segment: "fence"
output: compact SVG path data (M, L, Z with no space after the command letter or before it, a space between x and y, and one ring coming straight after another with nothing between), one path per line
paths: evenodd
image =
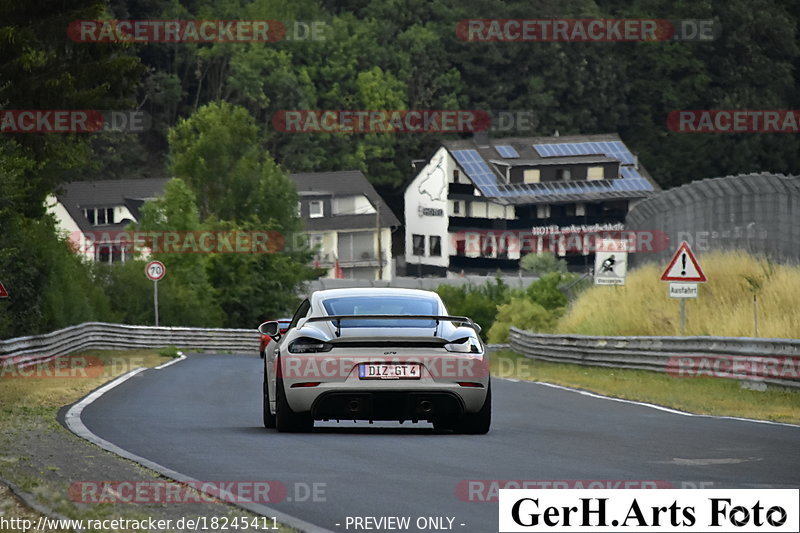
M710 376L752 381L791 387L800 387L800 340L727 337L609 337L531 333L512 327L510 331L510 345L512 349L528 357L555 362L594 366L667 372L679 376Z
M723 337L603 337L594 336L542 334L510 328L510 348L529 357L556 362L605 367L648 370L679 375L709 375L800 388L800 340ZM0 341L0 361L23 366L88 349L129 349L156 348L171 345L196 349L256 354L259 348L260 337L256 329L237 329L135 326L104 323L86 323L45 334Z
M258 353L260 340L259 334L255 329L235 329L138 326L91 322L62 329L47 334L23 337L0 341L0 361L12 360L15 365L23 366L79 351L91 349L126 349L157 348L171 345L205 350L232 351L239 353Z

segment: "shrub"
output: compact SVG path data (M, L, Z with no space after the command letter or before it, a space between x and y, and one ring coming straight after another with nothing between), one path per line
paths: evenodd
M542 332L551 332L564 308L547 309L542 305L524 297L513 298L508 304L499 305L496 319L488 333L488 342L494 344L507 343L509 338L509 331L511 326L531 331Z
M521 258L520 263L520 268L525 271L541 276L552 272L567 273L567 264L565 260L557 258L553 253L529 253Z
M497 306L509 301L512 291L499 277L480 286L468 285L460 286L440 285L437 290L450 313L454 315L469 317L483 328L481 334L485 340L488 331L494 322L497 311Z

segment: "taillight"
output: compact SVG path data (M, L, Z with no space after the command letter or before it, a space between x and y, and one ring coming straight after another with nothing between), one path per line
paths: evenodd
M483 388L483 384L475 382L457 382L459 386L466 387L479 388Z
M314 353L327 352L334 348L332 344L315 339L306 337L302 337L295 340L289 345L288 349L290 353Z
M476 339L469 337L462 337L464 338L457 339L445 345L445 349L450 352L463 353L480 353L480 348Z
M296 383L292 384L290 388L299 388L314 387L318 386L322 382L303 382L299 383Z

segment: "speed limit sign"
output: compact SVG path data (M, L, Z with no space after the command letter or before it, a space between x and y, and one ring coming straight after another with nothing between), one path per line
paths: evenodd
M151 261L146 265L145 272L148 278L153 281L157 281L161 280L164 276L166 271L164 264L159 261Z

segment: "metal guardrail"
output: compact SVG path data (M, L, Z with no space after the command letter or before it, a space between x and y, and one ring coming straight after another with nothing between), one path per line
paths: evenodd
M696 376L711 376L790 387L800 387L800 340L730 337L667 337L645 336L611 337L533 333L512 327L510 331L510 348L528 357L555 362L604 367L657 371L683 377Z
M22 337L0 341L0 363L25 366L83 350L94 349L124 349L157 348L171 345L206 350L233 351L239 353L257 353L259 349L260 337L256 329L234 329L179 327L154 327L91 322L69 327L46 334Z

